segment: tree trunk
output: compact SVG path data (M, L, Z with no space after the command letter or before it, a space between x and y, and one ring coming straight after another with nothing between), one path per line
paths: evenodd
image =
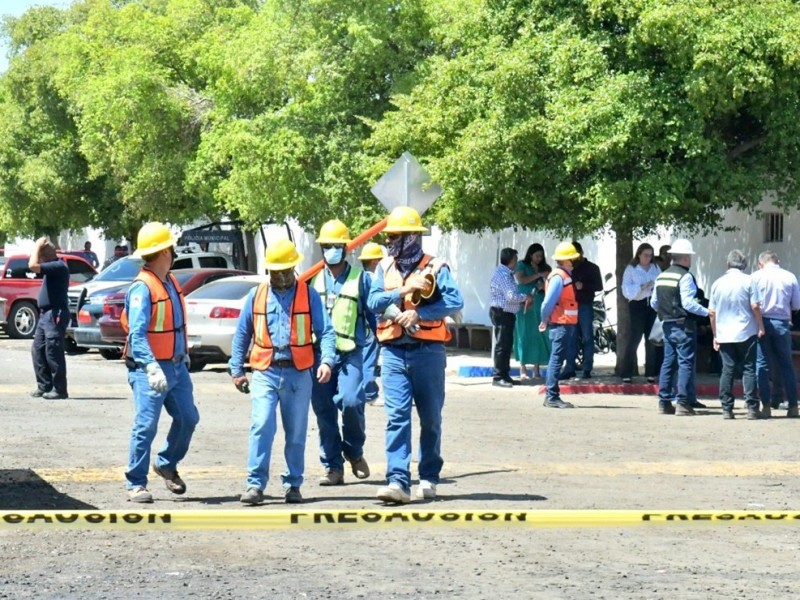
M615 374L620 375L622 371L625 351L630 335L630 315L628 302L622 294L622 281L625 268L631 262L633 251L633 236L630 227L615 227L613 230L616 237L616 262L615 273L617 285L616 290L617 324L617 344Z

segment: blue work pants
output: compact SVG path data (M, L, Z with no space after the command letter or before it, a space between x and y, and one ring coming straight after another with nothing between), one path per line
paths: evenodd
M320 442L320 460L325 470L343 471L344 460L356 460L362 457L366 437L364 412L365 396L363 385L363 359L362 348L358 347L354 350L346 353L337 353L330 380L325 383L313 382L311 401L318 425ZM340 432L338 414L342 413L342 426ZM315 371L319 364L318 356Z
M183 363L166 360L158 362L167 379L168 387L165 392L157 392L149 386L146 372L140 368L129 370L128 379L133 391L134 403L134 420L130 441L128 468L126 474L128 489L147 486L147 476L150 460L151 446L156 434L162 406L173 419L164 445L158 454L155 462L158 467L171 471L177 470L177 465L186 455L196 426L199 421L199 414L193 399L193 386L187 366Z
M438 484L443 463L441 455L442 413L444 403L446 355L443 342L424 342L401 346L385 345L383 349L383 361L381 375L387 419L386 432L387 478L389 482L398 484L406 491L410 491L411 477L410 468L412 444L411 411L415 404L420 423L419 454L419 479Z
M555 402L560 400L560 395L559 378L562 366L568 360L570 350L576 342L578 326L574 325L566 325L550 323L548 327L551 344L551 351L546 374L546 398L548 402Z
M252 410L247 467L248 471L247 488L254 487L263 491L268 481L271 450L277 427L277 409L280 404L281 419L285 434L284 454L287 470L281 475L283 487L300 487L303 483L305 447L308 424L308 417L312 386L312 374L310 369L299 371L293 367L279 367L272 364L267 370L253 372L251 391Z
M44 393L53 390L62 395L67 395L67 382L64 337L70 318L68 309L53 309L41 312L35 330L32 346L32 358L38 389Z
M379 397L379 388L377 380L379 375L379 371L380 345L375 335L369 334L367 342L363 349L363 383L366 402L371 402L375 400Z
M761 401L764 406L769 406L771 402L770 374L773 370L781 380L786 398L790 407L798 406L796 375L793 368L790 326L790 321L763 317L765 335L759 341L757 368L758 388Z

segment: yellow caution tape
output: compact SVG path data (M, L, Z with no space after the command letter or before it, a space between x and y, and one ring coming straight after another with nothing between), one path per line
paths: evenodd
M131 511L82 510L68 511L0 511L0 530L23 529L31 527L93 529L101 528L124 529L201 530L284 529L310 529L324 527L370 527L386 525L397 527L440 525L475 526L508 525L545 528L586 527L621 527L670 523L722 523L785 522L800 523L800 511L679 511L657 510L652 511L620 510L510 510L497 511L477 510L410 510L406 509L354 510L260 510L256 508L243 510Z

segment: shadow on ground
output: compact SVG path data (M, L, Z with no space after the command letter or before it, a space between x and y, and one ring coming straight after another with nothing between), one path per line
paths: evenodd
M96 507L71 497L57 490L32 470L28 469L5 469L0 471L0 510L66 510L95 509Z

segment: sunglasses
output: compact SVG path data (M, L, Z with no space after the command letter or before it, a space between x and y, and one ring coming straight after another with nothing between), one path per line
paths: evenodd
M345 245L339 244L320 244L320 248L324 251L333 248L345 248Z

